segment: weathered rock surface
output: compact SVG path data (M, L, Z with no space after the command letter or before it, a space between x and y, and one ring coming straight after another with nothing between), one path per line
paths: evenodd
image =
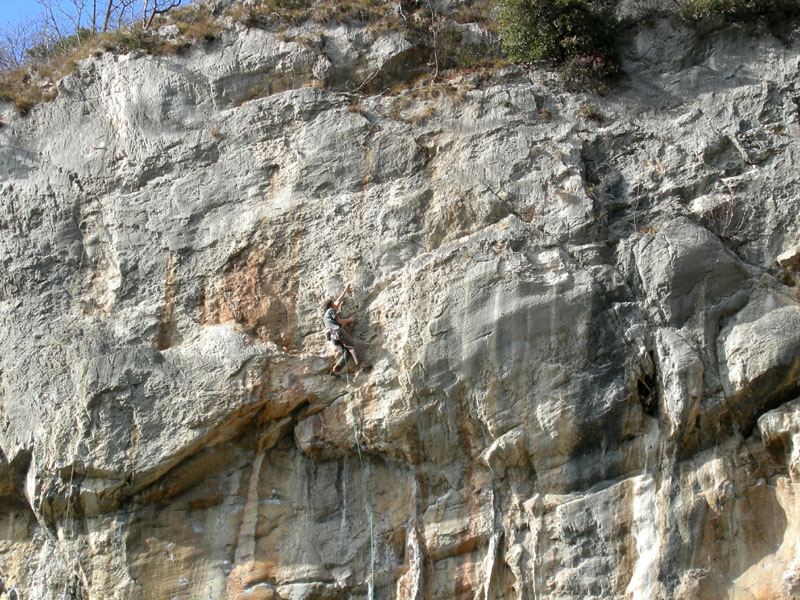
M788 599L800 596L800 309L797 290L800 40L730 27L700 37L665 20L636 32L625 51L627 78L606 98L566 94L550 75L512 70L458 76L442 86L388 97L347 94L345 82L362 81L380 68L403 70L408 49L392 34L371 41L366 31L341 26L276 33L241 29L179 57L105 56L89 59L61 83L60 97L23 119L4 106L0 149L0 573L25 598L214 598L257 599L365 598L370 578L369 498L375 522L375 598ZM354 330L376 368L347 383L325 376L334 356L321 335L320 304L350 280L356 289L344 306L359 318ZM354 425L365 465L366 492L354 435Z

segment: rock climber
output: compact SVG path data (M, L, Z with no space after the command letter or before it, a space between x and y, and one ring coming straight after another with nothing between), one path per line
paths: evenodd
M326 339L343 350L342 355L329 372L330 376L341 376L340 370L346 363L346 356L349 352L353 362L362 370L370 370L371 366L360 360L356 343L349 334L345 331L344 326L351 324L355 321L355 317L343 318L339 317L337 313L343 302L346 295L351 289L349 282L336 299L329 299L325 301L323 319Z

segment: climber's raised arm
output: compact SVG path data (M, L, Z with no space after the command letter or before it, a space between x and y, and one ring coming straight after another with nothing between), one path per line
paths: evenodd
M349 282L344 288L338 297L334 300L333 305L334 310L338 312L342 304L347 293L351 290L351 286Z

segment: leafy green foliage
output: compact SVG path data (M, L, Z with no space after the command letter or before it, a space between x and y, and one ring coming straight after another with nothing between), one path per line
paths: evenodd
M514 62L527 63L546 60L561 64L571 57L584 56L598 56L609 60L615 54L616 38L615 21L611 16L595 8L583 0L500 0L499 26L504 51Z
M619 72L616 49L618 29L616 20L610 13L599 8L601 2L590 3L585 0L500 0L499 25L502 48L512 62L527 64L539 61L549 61L560 66L567 88L573 91L591 90L596 93L605 93L608 89L608 84Z

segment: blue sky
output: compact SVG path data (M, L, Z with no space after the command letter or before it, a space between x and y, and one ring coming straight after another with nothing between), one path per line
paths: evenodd
M0 25L10 23L14 23L25 19L26 17L31 18L39 15L43 12L36 0L0 0ZM61 5L66 11L71 4L69 0L61 0ZM185 0L181 3L186 4L190 0ZM59 0L50 0L55 4ZM98 5L102 3L99 0ZM87 5L91 3L87 1ZM136 2L140 5L142 3Z
M0 0L0 22L17 21L21 16L39 14L40 8L38 4L33 0Z

